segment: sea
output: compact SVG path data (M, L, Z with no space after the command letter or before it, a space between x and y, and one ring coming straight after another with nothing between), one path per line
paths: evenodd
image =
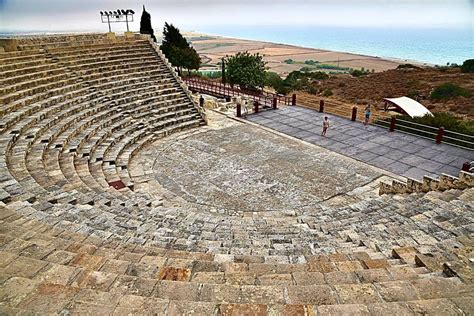
M412 61L434 65L460 64L467 59L474 59L474 28L443 29L439 28L391 28L337 27L295 26L240 26L213 26L203 27L196 31L204 33L229 37L264 41L337 51L354 53L358 54Z
M474 28L447 29L437 28L397 28L306 26L249 26L213 25L200 25L194 31L206 34L237 38L263 41L336 51L394 59L410 62L422 63L430 65L462 64L463 60L474 59ZM7 36L18 35L17 32L0 32L0 36ZM59 32L23 32L20 34L46 34ZM155 32L159 36L159 31L155 27Z

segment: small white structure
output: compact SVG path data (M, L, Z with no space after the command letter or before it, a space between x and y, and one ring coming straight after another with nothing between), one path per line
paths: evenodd
M398 109L407 114L411 117L417 117L427 115L425 114L433 115L427 108L420 103L408 97L402 96L404 97L394 98L384 98L385 102L387 102L393 105Z

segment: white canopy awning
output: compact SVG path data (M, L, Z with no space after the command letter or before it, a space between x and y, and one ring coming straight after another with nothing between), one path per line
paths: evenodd
M408 97L402 96L404 97L394 98L384 98L384 100L389 102L393 104L407 114L412 117L416 117L423 116L427 114L432 115L432 113L424 106L420 103Z

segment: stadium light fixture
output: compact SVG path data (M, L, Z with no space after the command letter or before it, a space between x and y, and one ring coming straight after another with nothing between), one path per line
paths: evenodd
M135 13L133 10L129 9L117 9L117 11L100 11L101 19L102 23L107 23L109 28L109 32L111 32L111 24L109 23L125 22L127 26L127 32L129 32L129 27L128 23L133 21L133 16Z

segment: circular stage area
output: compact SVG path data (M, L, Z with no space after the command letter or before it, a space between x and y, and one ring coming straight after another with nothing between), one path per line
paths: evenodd
M289 139L252 126L239 124L218 130L211 130L179 139L169 138L155 144L147 157L152 160L153 177L166 189L192 203L210 206L228 214L246 212L277 211L296 211L304 207L315 205L336 195L343 194L372 181L381 174L369 166L317 147Z

